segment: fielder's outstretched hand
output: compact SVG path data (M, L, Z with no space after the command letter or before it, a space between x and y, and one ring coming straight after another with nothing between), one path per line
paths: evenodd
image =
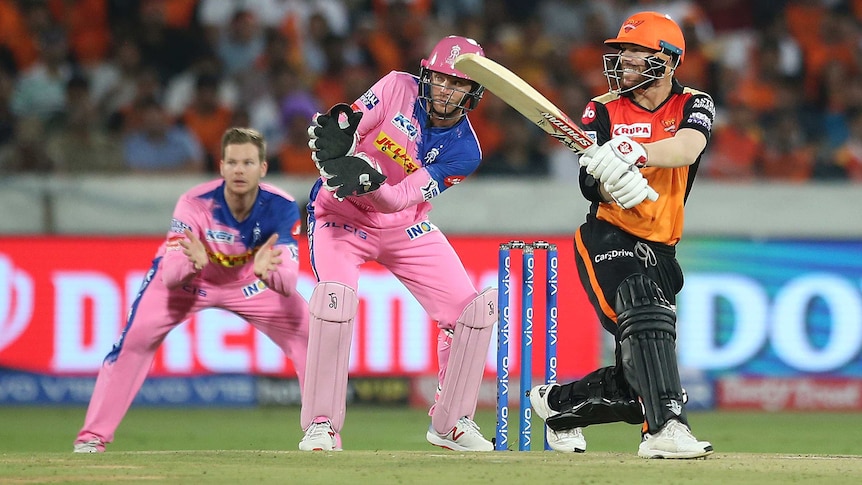
M359 111L354 111L348 104L340 103L333 106L327 114L316 113L312 119L312 123L308 129L309 142L308 144L312 151L312 158L320 169L319 162L353 154L357 143L356 131L363 113ZM346 122L339 122L341 113L346 115Z
M324 178L324 188L335 193L336 197L342 199L348 196L365 194L378 190L387 178L379 171L379 167L365 154L361 152L353 156L346 156L319 162L320 173Z
M193 265L196 271L201 271L209 262L209 258L203 244L197 236L188 229L185 229L184 232L186 239L179 240L179 244L183 247L183 252L188 258Z
M282 249L274 249L273 247L278 239L278 234L274 233L257 251L254 258L253 269L255 275L261 279L265 280L268 276L270 272L276 271L278 266L282 261L281 257Z

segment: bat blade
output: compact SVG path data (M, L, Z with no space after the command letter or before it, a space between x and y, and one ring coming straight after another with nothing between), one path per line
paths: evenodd
M554 138L574 152L591 156L597 149L597 145L591 137L578 126L561 110L532 86L507 68L492 60L474 53L461 54L455 59L454 67L472 78ZM648 199L655 201L660 197L650 186Z
M593 153L595 142L561 110L534 88L507 68L488 58L472 53L457 56L454 67L468 75L536 125L576 153Z

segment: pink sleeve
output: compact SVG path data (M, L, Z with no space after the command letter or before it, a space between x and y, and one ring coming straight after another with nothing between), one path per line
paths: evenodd
M267 278L262 279L269 288L278 293L285 296L289 296L295 291L299 270L299 262L298 247L294 244L288 245L278 245L273 247L282 250L281 262L276 271L270 272Z
M187 239L182 232L184 228L188 228L200 238L204 237L200 228L205 226L201 224L196 216L198 212L188 201L184 195L179 200L175 208L171 225L171 229L167 235L165 250L160 269L162 280L167 288L171 289L181 286L195 277L199 272L195 270L194 265L183 252L180 241Z
M427 200L426 194L434 193L428 185L434 182L427 170L423 168L409 175L400 182L394 185L383 184L379 189L367 195L362 196L365 200L369 200L376 210L383 213L395 213L418 204Z

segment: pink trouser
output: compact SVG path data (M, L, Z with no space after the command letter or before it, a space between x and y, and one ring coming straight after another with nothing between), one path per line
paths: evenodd
M376 261L390 271L406 287L441 330L453 329L464 308L479 295L460 259L444 235L438 230L432 230L410 240L407 229L411 226L383 229L360 226L336 214L327 214L316 219L311 236L312 264L319 282L336 282L358 290L360 265L369 261ZM336 389L336 382L347 382L336 375L331 375L323 382L306 382L303 395L302 425L306 428L313 418L320 416L331 418L335 432L342 428L345 403L331 416L326 408L314 409L315 403L332 402L346 393L346 389ZM451 338L438 339L439 382L443 383ZM323 342L322 348L328 352L349 351L349 346ZM309 354L308 371L313 372L318 361L332 356ZM312 319L311 325L318 324Z
M197 280L182 288L170 290L163 285L160 275L156 271L141 290L130 312L123 337L104 360L99 372L83 425L75 442L82 442L97 438L106 443L113 441L115 431L129 408L147 375L157 350L168 333L194 313L207 308L216 307L231 311L244 319L272 340L293 363L298 375L301 389L304 384L308 334L308 307L303 297L296 292L287 297L268 289L248 298L242 293L243 288L257 281L255 277L229 284L213 284Z

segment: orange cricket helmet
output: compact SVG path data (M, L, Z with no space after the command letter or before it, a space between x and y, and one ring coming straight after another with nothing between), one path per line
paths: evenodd
M648 11L634 14L623 23L616 37L605 40L605 44L618 49L621 44L633 44L651 49L658 52L679 56L679 65L683 61L685 49L685 40L681 29L678 24L667 15L656 12Z

